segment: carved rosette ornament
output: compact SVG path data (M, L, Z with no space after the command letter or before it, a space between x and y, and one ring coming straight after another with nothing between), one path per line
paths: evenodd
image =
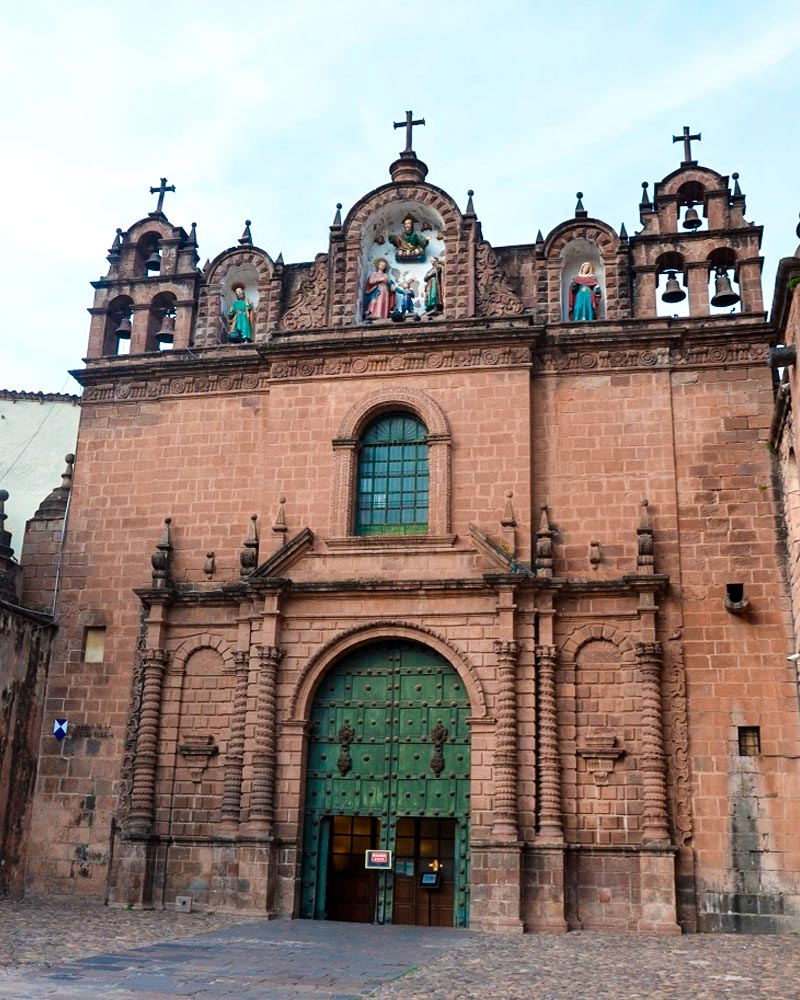
M299 289L293 295L289 302L281 323L283 329L291 331L324 326L328 291L328 254L318 254L309 275L301 281Z
M669 835L666 790L666 766L664 749L660 689L662 650L660 643L636 643L636 657L639 668L642 697L642 742L641 765L643 780L644 813L643 818L643 839L645 843L669 842Z
M511 288L508 278L490 244L484 240L477 244L476 253L477 285L477 313L482 316L513 316L523 314L523 305Z
M539 763L539 835L541 840L563 841L561 778L558 739L558 722L555 678L557 662L557 647L548 645L538 645L536 649L539 735L538 743Z
M259 654L255 746L253 757L253 770L252 789L249 819L252 823L267 832L271 831L274 815L275 770L276 760L276 702L277 668L284 654L281 648L270 646L261 646L258 650Z
M516 698L516 666L519 649L519 642L496 640L494 645L498 663L497 717L495 749L493 757L494 787L493 818L492 835L502 840L517 840L517 721Z
M239 823L241 811L242 777L243 771L249 659L248 651L234 651L235 671L235 688L229 740L224 768L222 809L221 818L224 824L235 827Z
M160 649L147 649L142 652L143 679L141 707L136 745L130 808L128 822L130 832L144 834L151 833L154 815L155 770L157 762L159 723L163 678L168 661L168 652Z

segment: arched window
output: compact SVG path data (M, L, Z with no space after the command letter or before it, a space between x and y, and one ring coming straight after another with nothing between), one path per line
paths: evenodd
M358 460L355 529L356 535L400 534L405 535L422 534L428 531L429 473L427 429L422 421L408 412L392 412L381 416L368 425L361 438Z

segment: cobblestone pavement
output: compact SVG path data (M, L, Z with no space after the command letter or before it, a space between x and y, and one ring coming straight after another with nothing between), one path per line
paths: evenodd
M205 1000L405 1000L741 1000L800 1000L800 941L797 936L761 937L706 935L675 938L593 933L499 937L462 931L299 921L252 921L252 917L115 910L85 902L49 900L20 903L0 902L0 1000L165 1000L177 997Z

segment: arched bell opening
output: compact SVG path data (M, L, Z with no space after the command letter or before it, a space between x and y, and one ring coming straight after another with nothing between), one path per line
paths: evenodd
M106 319L103 353L105 355L129 355L131 346L133 305L132 299L127 296L119 296L109 304Z
M685 271L685 264L683 256L675 251L662 254L656 263L656 316L679 317L688 316L690 312L687 282Z
M562 320L568 322L593 321L605 317L605 267L603 258L598 245L582 236L567 243L562 252L561 287L561 298Z
M161 266L160 237L158 233L150 232L144 234L137 243L134 268L134 277L146 277L157 276L160 272Z
M740 290L738 280L737 259L735 251L727 247L715 249L708 257L709 275L709 303L711 315L720 315L738 312L742 311Z
M169 292L161 292L155 296L151 303L148 318L147 351L163 351L173 349L174 345L176 314L176 296Z
M708 225L704 212L705 190L698 181L689 181L680 186L677 192L678 204L677 231L692 233L703 229L708 230Z
M337 661L321 679L311 707L307 746L300 915L305 918L437 926L466 926L468 922L469 883L470 753L470 700L463 680L451 663L429 646L412 641L387 639L357 647ZM366 851L377 852L373 869L365 867Z

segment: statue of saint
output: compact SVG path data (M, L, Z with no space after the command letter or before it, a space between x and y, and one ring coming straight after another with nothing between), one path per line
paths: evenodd
M365 286L364 315L365 320L370 321L374 319L388 319L392 311L392 293L395 288L395 284L388 274L389 266L388 261L381 257L374 260L374 270L368 275Z
M399 283L395 286L395 312L403 317L408 314L413 315L415 311L414 306L414 291L410 282L406 280Z
M569 291L569 320L574 321L593 321L597 319L599 305L602 294L600 285L594 274L594 268L592 263L587 261L582 264L578 273L571 281Z
M430 314L437 312L441 312L443 308L442 277L443 265L438 257L432 257L431 266L425 276L425 311Z
M404 218L402 232L388 235L389 242L396 247L396 257L399 262L418 262L424 260L426 248L429 242L428 238L414 231L415 218L409 214Z
M252 302L245 297L245 290L243 284L237 284L234 288L236 298L228 310L229 329L227 340L232 343L251 342L254 336L255 324L255 312Z

